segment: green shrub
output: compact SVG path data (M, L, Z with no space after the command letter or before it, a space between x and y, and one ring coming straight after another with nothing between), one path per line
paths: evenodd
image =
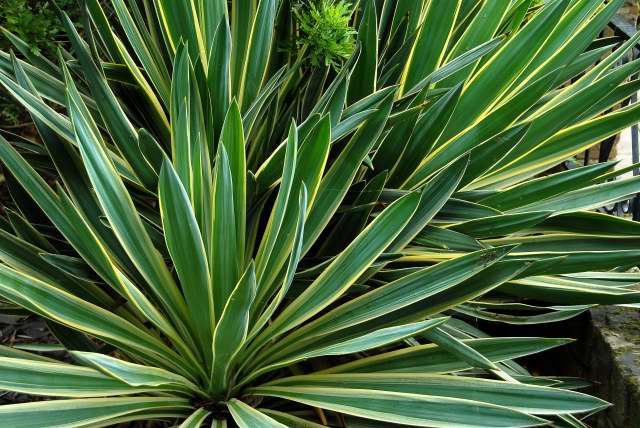
M350 57L355 47L354 35L358 33L350 25L352 10L351 4L343 0L334 2L330 0L322 0L318 2L313 1L302 3L293 10L299 29L296 41L296 45L300 50L304 50L312 65L316 67L323 65L337 67Z
M55 58L56 48L66 40L63 26L50 1L40 0L3 0L0 4L0 26L18 37L25 42L27 50L34 54L41 54L51 58ZM0 91L0 125L18 125L25 119L26 115L23 109L18 107L4 91ZM58 0L57 5L68 13L75 22L79 22L80 10L75 0ZM0 37L0 49L7 51L13 47L7 37Z
M41 53L48 56L53 56L58 43L64 39L64 30L61 22L51 2L42 0L4 0L0 6L0 25L17 36L28 44L29 48L34 54ZM78 18L79 12L75 0L63 0L56 2L58 6L69 12L72 18ZM10 42L6 39L2 39L0 46L5 50L11 48Z
M72 360L64 362L9 347L0 347L0 389L59 399L0 407L0 421L10 427L101 427L138 420L183 427L381 427L390 426L477 427L584 426L579 418L609 406L599 399L571 390L573 379L534 376L514 360L567 343L569 339L488 336L477 323L540 324L565 320L599 304L640 303L640 293L630 288L640 275L625 271L640 259L640 224L591 211L640 191L640 178L613 180L618 173L610 163L540 175L554 166L639 120L640 105L608 111L639 88L627 78L639 71L638 60L616 68L617 60L636 44L639 36L618 47L594 40L623 1L594 0L531 2L437 0L360 1L349 23L293 9L297 5L285 0L145 1L111 0L112 14L104 11L97 0L86 0L92 23L81 38L70 19L63 19L74 52L49 63L37 54L23 60L0 52L0 83L33 117L43 143L0 138L0 160L6 170L12 198L0 222L0 296L10 305L43 317ZM350 27L358 29L358 48L342 67L323 67L341 63L342 49L327 49L299 25L309 21L339 23L338 46ZM309 73L305 55L283 55L276 47L299 42L316 51L318 68Z

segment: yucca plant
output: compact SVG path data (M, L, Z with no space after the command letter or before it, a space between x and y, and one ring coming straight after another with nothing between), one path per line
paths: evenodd
M98 427L141 421L157 426L202 427L528 427L533 426L586 427L581 418L609 404L573 390L582 384L574 378L535 377L513 360L566 343L568 339L487 336L475 322L525 324L560 321L582 313L595 304L636 304L640 293L630 288L640 276L627 270L640 260L640 224L592 211L640 191L640 178L616 179L622 172L609 162L548 174L550 168L640 120L640 105L610 110L640 88L628 78L640 70L638 60L619 65L639 37L622 44L598 36L624 0L533 1L529 0L375 0L301 3L285 0L86 0L83 36L64 18L73 49L60 49L57 62L34 54L19 38L5 32L17 51L0 54L0 83L30 112L42 141L33 142L5 132L0 140L0 158L10 195L0 222L0 293L5 313L31 313L44 318L68 357L63 361L11 347L0 347L0 389L57 399L0 406L0 425L13 428ZM336 29L335 44L313 29L317 24Z

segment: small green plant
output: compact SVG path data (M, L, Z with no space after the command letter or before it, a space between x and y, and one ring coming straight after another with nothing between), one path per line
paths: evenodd
M28 118L28 113L26 113L24 109L18 105L16 105L11 97L2 91L0 91L0 126L10 126L8 127L19 125L23 119Z
M299 33L296 39L296 44L299 50L303 50L312 66L329 66L337 68L351 55L355 47L355 36L357 32L351 27L351 18L353 11L350 1L346 0L306 0L298 5L293 9L299 28Z
M49 58L54 58L56 48L66 39L65 32L59 17L55 11L52 2L47 0L3 0L0 4L0 27L15 35L24 42L27 50L33 54L41 54ZM0 124L12 126L29 119L24 109L15 104L6 93L0 90ZM58 0L57 5L68 13L75 22L80 18L80 8L75 0ZM8 38L0 37L0 49L7 50L13 47Z
M0 6L0 26L13 33L25 42L33 53L44 53L48 55L54 53L55 45L57 40L64 32L62 25L50 2L46 1L12 0L4 0ZM4 38L0 44L3 50L10 47L10 43ZM68 0L61 3L69 3Z

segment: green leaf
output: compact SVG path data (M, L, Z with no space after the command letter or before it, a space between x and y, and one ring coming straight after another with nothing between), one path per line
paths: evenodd
M586 119L594 115L585 115L584 107L586 103L592 104L604 99L631 75L637 71L640 65L640 61L633 61L622 66L618 67L589 86L567 97L557 96L562 99L556 102L554 98L533 115L530 128L523 140L518 144L501 161L493 165L493 170L500 169L523 156L538 144L553 136L557 132L570 125L574 124L580 119Z
M460 188L473 187L472 182L477 178L482 176L514 150L514 148L522 145L524 139L529 135L530 125L527 123L514 126L494 136L487 141L472 149L469 153L470 161L460 185Z
M321 425L293 415L292 414L274 410L270 409L260 408L258 410L267 415L291 428L325 428L325 425Z
M498 37L481 44L443 65L426 77L405 94L405 99L419 93L418 100L427 95L437 96L438 92L447 91L443 88L431 89L431 85L446 79L458 72L468 67L476 62L484 56L490 54L503 42L503 38ZM453 88L459 85L452 85Z
M18 59L18 61L31 80L33 80L36 91L41 97L46 99L57 105L64 105L64 83L60 80L60 76L56 76L49 74L38 67L31 64L29 62ZM5 75L10 76L13 71L12 59L12 55L6 52L0 51L0 75ZM90 102L91 107L94 108L96 103Z
M449 373L464 370L472 367L465 361L434 344L427 344L402 349L360 359L318 372L323 374L346 373ZM519 337L515 338L488 338L463 340L464 344L473 348L492 362L500 362L513 359L540 352L571 342L571 339L555 339Z
M200 18L201 29L207 50L208 54L215 50L215 38L216 32L220 23L227 20L228 10L226 2L217 0L212 1L202 0L196 0L197 13Z
M604 401L588 395L560 389L483 379L477 379L460 376L449 376L414 373L401 374L362 374L304 375L270 381L267 386L289 387L334 388L376 390L439 397L446 397L464 399L493 404L532 414L547 415L594 411L610 405Z
M181 376L160 368L137 364L121 360L101 354L88 352L72 351L72 356L81 362L98 370L113 379L135 388L153 388L158 387L170 390L185 391L200 393L200 389L188 380Z
M288 210L288 205L291 197L297 165L298 153L298 134L294 123L292 123L289 130L286 146L284 165L279 191L270 217L256 256L256 268L258 287L257 303L261 304L264 298L268 296L270 289L264 289L270 284L262 282L262 278L266 271L275 249L278 244L277 238ZM269 274L273 275L273 271ZM282 246L283 243L278 243Z
M530 180L503 190L484 198L479 201L483 204L501 210L506 211L517 208L524 205L528 205L550 197L574 190L580 189L605 172L614 167L614 164L606 162L573 169Z
M218 419L214 419L212 423L211 428L227 428L227 422L226 420Z
M145 28L141 28L136 25L130 13L124 0L112 0L113 8L118 17L127 36L127 41L131 44L132 48L143 67L164 105L168 107L170 98L170 84L171 78L161 55L155 45L149 42L150 35L147 33ZM94 7L102 9L98 1L92 0L95 5ZM98 15L97 11L93 11L92 17Z
M550 40L540 52L530 66L530 70L537 66L536 72L543 72L554 69L585 50L622 6L622 1L615 0L602 7L601 1L593 0L581 0L573 5L551 35ZM614 57L623 54L634 42L630 44L625 43L616 54L596 65L592 71L587 72L585 81L588 82L618 59ZM575 88L567 88L562 92L569 93L584 87L582 82ZM584 19L594 8L599 10L589 19Z
M135 270L113 233L101 223L98 217L102 215L96 198L90 188L90 182L81 162L80 156L70 143L58 137L53 130L44 123L34 118L35 124L39 132L55 166L60 172L62 181L66 186L72 198L76 201L81 212L85 214L86 221L95 229L96 235L112 253L115 259L130 272ZM29 90L34 90L33 84L18 61L14 61L15 72L19 83ZM109 284L113 279L113 275L105 275L104 267L98 268L93 267ZM51 220L60 227L62 232L68 236L69 228L61 227L56 220ZM87 260L91 265L97 261L88 256ZM49 205L46 213L51 217L52 211ZM32 188L26 191L34 196ZM22 176L26 172L24 168L21 168ZM94 251L84 252L85 256L89 253Z
M81 154L91 181L94 186L101 206L116 236L144 277L167 311L178 324L179 328L186 334L184 324L188 318L185 302L159 253L155 249L129 194L106 152L104 143L96 126L81 100L70 79L67 74L69 89L69 107L75 131L80 143Z
M214 24L216 28L214 37L210 51L210 55L208 64L207 83L211 108L212 121L216 136L219 135L229 109L231 98L231 78L230 74L231 58L231 31L227 19L223 19L218 23ZM206 7L208 11L215 9L211 7ZM222 3L216 1L215 4Z
M61 77L61 71L57 65L56 65L43 55L38 53L34 53L29 43L25 41L10 31L5 28L0 28L0 30L13 46L34 66L52 76Z
M460 283L436 293L401 310L397 310L376 321L376 323L385 325L403 322L410 322L443 312L469 300L476 298L496 288L523 273L529 265L526 261L516 260L508 260L493 264L489 266L472 277Z
M284 398L312 406L380 421L408 425L430 427L444 427L456 426L468 428L505 427L527 427L547 424L545 420L503 407L484 404L477 401L440 397L432 397L419 395L366 389L346 388L342 386L337 388L320 386L311 387L301 386L289 386L285 388L274 386L263 386L250 389L253 394Z
M551 215L553 211L536 211L532 212L527 212L519 214L508 214L497 216L478 219L456 224L450 227L450 230L456 231L478 239L508 235L519 231L528 229L535 226L543 221Z
M230 370L237 354L247 337L252 303L256 293L256 281L254 264L252 262L238 282L227 302L213 334L213 362L210 380L211 385L210 390L214 395L223 395L228 389L231 374Z
M297 346L316 336L321 336L362 323L401 309L420 301L443 292L467 279L471 278L476 274L504 257L511 248L505 247L483 250L425 268L375 289L336 308L286 337L281 343Z
M0 345L0 357L4 357L23 360L41 362L58 363L58 361L38 354L27 352L8 346Z
M216 319L219 319L226 304L241 273L237 260L238 248L236 221L234 205L234 186L229 157L223 143L218 146L218 153L216 158L215 175L213 194L213 223L211 228L213 235L210 248L211 282L213 289L213 297Z
M163 100L159 99L151 85L126 49L124 45L117 37L115 40L121 53L121 55L131 76L140 89L141 94L144 99L141 108L148 115L148 119L150 126L154 126L162 137L167 138L170 133L170 125L164 109L168 104L168 100Z
M401 340L408 339L434 328L446 322L449 318L444 317L431 320L420 321L413 323L383 328L345 340L340 338L325 342L320 342L309 346L305 346L303 351L294 352L281 359L272 355L268 357L267 364L252 373L248 378L243 380L243 384L268 372L280 368L292 365L299 361L318 357L351 354L368 351L373 349L392 344Z
M535 276L530 278L520 279L506 284L499 289L507 294L533 299L537 299L553 303L574 305L578 304L634 304L640 300L640 292L607 286L597 285L579 280L548 276ZM593 259L603 258L601 254L590 254ZM632 257L639 257L635 253ZM627 264L634 263L629 260ZM588 265L589 260L583 264Z
M154 419L161 417L184 417L188 414L190 407L188 400L174 397L169 398L153 397L128 397L124 398L94 398L67 400L58 400L0 406L0 416L5 423L14 428L61 427L104 426L130 421Z
M348 190L348 185L354 178L365 157L374 145L382 132L392 106L392 100L388 94L383 106L361 126L346 146L341 152L321 181L314 205L309 214L305 228L305 241L303 253L306 253L318 237L337 209Z
M211 413L203 408L199 408L192 413L185 421L180 424L178 428L200 428Z
M440 137L434 148L407 180L402 184L402 188L407 189L413 188L421 184L429 176L452 161L462 156L491 138L499 134L502 130L511 125L522 114L534 105L544 93L548 91L555 80L557 73L553 72L534 81L524 89L507 100L464 132L459 133L451 138L444 133ZM454 112L460 111L461 103L465 93L463 93ZM447 123L455 123L456 118L454 114Z
M441 348L451 353L463 361L467 362L470 366L475 367L482 368L486 370L498 370L498 367L492 362L477 351L464 343L463 341L449 334L443 328L436 328L423 334L424 337Z
M572 213L562 214L547 219L535 228L538 230L557 232L563 232L589 234L596 230L599 235L618 236L638 236L640 233L640 224L631 220L596 212L576 212Z
M494 216L502 214L501 212L487 206L477 203L470 202L452 197L446 203L438 213L434 219L434 223L449 223L465 221L490 216Z
M590 233L585 235L577 234L552 234L521 236L512 236L503 238L487 240L483 242L493 245L518 245L516 252L520 254L536 254L546 256L569 254L576 252L601 251L599 252L626 250L635 250L640 249L640 239L635 236L624 236L620 237L603 234Z
M408 221L415 210L419 199L419 195L412 193L392 204L367 227L358 238L345 249L314 282L279 315L267 331L270 336L279 335L295 327L311 317L341 296L358 277L360 272L367 268L384 250Z
M385 100L393 93L396 91L396 87L385 87L363 98L343 109L341 120L343 121L359 113L369 110L377 110L384 105Z
M553 210L554 213L564 213L581 210L588 210L604 206L617 201L625 199L636 193L640 190L640 179L634 177L622 180L617 180L602 184L597 184L568 192L561 195L549 198L540 202L516 208L513 212L527 212L534 208L536 210Z
M36 361L24 358L20 355L15 355L15 358L0 357L0 372L2 376L0 385L3 389L28 394L47 396L81 398L115 396L163 390L159 388L148 386L135 387L102 374L94 369L56 362Z
M235 101L231 105L224 122L224 125L221 133L220 142L225 148L229 159L229 165L233 187L233 196L236 230L237 253L243 256L245 247L246 202L247 196L246 172L245 141L239 107ZM243 257L239 257L238 264L238 269L244 269Z
M66 326L80 330L112 344L117 345L143 359L161 367L167 367L178 372L185 372L180 366L186 362L158 339L109 311L81 300L74 296L36 279L20 273L4 266L0 266L0 293L6 298L44 317L55 321Z
M98 105L98 109L108 130L112 137L115 144L124 157L132 166L133 171L145 187L153 187L156 182L156 175L145 160L138 148L138 144L130 144L130 142L137 141L137 134L118 101L89 52L86 45L82 40L67 15L63 14L63 22L72 43L82 65L85 77L91 89L93 96L102 100ZM85 114L89 115L88 110Z
M179 44L183 41L188 45L190 57L194 59L200 58L204 62L208 58L206 54L207 48L201 29L194 0L187 0L183 2L176 2L169 0L159 0L157 6L158 14L162 24L162 27L172 53L176 52Z
M203 355L207 356L207 362L211 359L210 350L214 319L212 286L210 282L209 269L205 248L195 216L187 194L177 174L169 161L165 160L162 166L159 183L159 203L165 240L181 284L186 302L192 315L190 321L192 328L196 333Z
M306 186L303 185L299 195L298 210L298 216L295 234L293 238L293 247L288 260L285 273L276 295L268 306L253 325L249 336L252 338L256 336L261 329L267 324L280 305L284 300L293 280L301 254L304 232L304 225L306 217L307 208L307 197ZM254 346L259 342L252 342ZM254 312L259 313L256 309Z
M516 183L533 176L574 155L581 152L634 123L637 112L640 108L636 105L632 105L602 116L584 121L564 129L542 143L534 150L530 151L526 156L511 164L508 169L497 171L476 181L475 188L490 186L498 182L503 186Z
M378 35L376 9L375 3L369 2L365 4L358 30L358 40L360 47L358 58L353 68L348 87L347 103L352 104L362 99L375 92L377 80L378 58Z
M412 173L419 165L420 163L430 152L443 131L455 108L462 89L462 85L457 85L451 89L434 103L425 113L421 115L415 126L410 138L395 165L390 181L390 185L401 185Z
M423 230L440 210L449 199L457 187L466 170L468 162L468 158L463 157L449 165L430 180L422 187L421 192L420 202L414 215L388 249L389 252L400 251L415 238L419 232Z
M368 181L353 203L354 210L344 213L336 224L331 233L322 244L318 250L318 255L332 255L337 253L344 248L364 229L369 218L379 199L387 178L387 172L382 172Z
M493 106L497 100L501 96L508 90L510 85L530 63L533 55L522 55L523 50L535 54L546 42L551 31L557 24L569 2L565 0L561 0L545 4L544 8L533 17L522 30L518 32L494 54L490 60L480 68L476 74L470 79L460 100L455 113L444 135L447 140L465 128L479 117L485 111Z
M57 112L51 107L47 105L45 101L20 86L3 71L0 71L0 82L9 94L11 94L21 105L29 111L29 113L39 119L63 138L70 142L74 141L72 125L67 117Z
M313 208L314 200L317 193L329 154L330 138L330 118L326 115L311 130L302 143L296 159L295 172L286 204L286 209L282 215L282 220L277 229L273 229L277 236L268 258L263 265L264 269L259 273L260 291L258 300L260 304L256 309L261 309L265 301L273 290L273 285L286 261L287 256L293 247L292 237L295 232L299 214L296 210L297 206L296 202L303 186L306 192L306 209ZM274 227L279 223L273 222Z
M538 52L529 66L527 72L544 72L554 68L575 56L586 48L588 43L596 37L593 26L594 22L601 28L603 24L597 18L604 8L599 0L580 0L572 3L567 9L559 24L549 36L549 40L542 49ZM606 13L611 14L610 8Z
M499 26L503 21L510 5L509 3L497 1L487 1L482 3L476 14L448 54L448 58L457 58L470 52L475 48L487 42L494 36ZM437 86L442 87L449 87L466 80L473 73L473 67L468 69L462 70L446 79Z
M255 15L248 15L254 17L253 22L248 34L249 38L246 50L246 57L243 62L244 65L240 77L239 92L236 94L242 107L243 111L254 101L262 85L266 73L272 42L274 30L274 24L276 13L276 0L259 0Z
M83 230L82 226L86 225L76 211L66 210L64 204L65 199L60 198L26 161L11 147L9 143L0 136L0 155L3 161L12 173L19 177L21 184L45 212L51 221L95 270L119 293L123 291L112 265L104 256L104 251L93 238L91 230L87 228ZM4 239L6 251L4 256L7 257L8 251L12 249L11 259L16 262L16 251L25 251L24 245L19 245L23 249L21 250L7 243ZM34 269L38 269L38 275L42 275L43 268L34 268L38 258L30 258L28 271L33 275ZM65 284L64 278L56 274L52 277L39 276L40 279L48 279ZM24 269L25 264L24 257L20 257L20 268ZM14 238L9 238L5 235L0 235L12 241L16 242ZM39 252L34 246L33 251ZM93 297L87 299L93 302ZM44 271L48 270L48 267L44 267ZM85 297L82 292L79 296ZM83 235L84 230L87 234Z
M439 66L443 59L446 51L446 47L451 37L459 9L462 2L458 0L453 0L441 3L430 2L426 7L422 21L408 61L405 66L401 81L402 87L401 93L411 89L425 77L432 73Z
M489 305L483 302L470 302L471 304L458 306L455 310L460 313L488 321L505 323L515 325L539 325L545 323L557 322L566 320L574 317L590 309L591 305L578 305L562 307L551 307L549 311L532 315L526 315L522 316L491 312L483 309L486 305L492 308L502 309L502 305ZM530 305L522 305L514 304L514 307L521 308L531 309ZM548 308L537 308L543 310Z
M227 404L229 411L230 411L234 421L238 424L240 428L252 428L256 427L273 428L283 428L287 426L248 405L243 402L236 399L232 399Z
M483 248L482 244L476 240L466 235L447 229L434 226L427 226L422 230L414 240L415 243L421 246L433 248L440 248L445 250L462 251L475 251Z

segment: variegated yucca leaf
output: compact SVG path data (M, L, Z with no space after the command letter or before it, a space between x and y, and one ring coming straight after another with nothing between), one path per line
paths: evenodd
M640 192L640 178L622 178L612 162L559 171L553 167L640 120L640 105L615 108L638 90L639 61L621 62L640 36L619 45L598 37L624 0L364 0L351 2L339 0L85 0L86 24L80 33L63 13L72 50L61 50L57 61L0 51L0 85L30 113L39 136L36 142L5 132L0 135L0 159L9 191L0 221L0 291L2 311L42 316L70 359L61 361L16 348L0 347L0 389L61 399L0 406L1 425L15 428L100 427L140 421L179 427L375 427L408 426L469 428L554 426L586 427L580 418L609 404L574 390L585 383L573 378L535 377L514 360L565 344L569 339L488 336L471 320L518 325L560 322L600 304L640 304L639 275L628 270L640 259L640 224L594 210ZM355 40L308 39L301 48L300 13L327 25L346 14ZM324 66L308 58L317 41L356 47L341 67ZM18 52L24 52L24 42L5 31Z

